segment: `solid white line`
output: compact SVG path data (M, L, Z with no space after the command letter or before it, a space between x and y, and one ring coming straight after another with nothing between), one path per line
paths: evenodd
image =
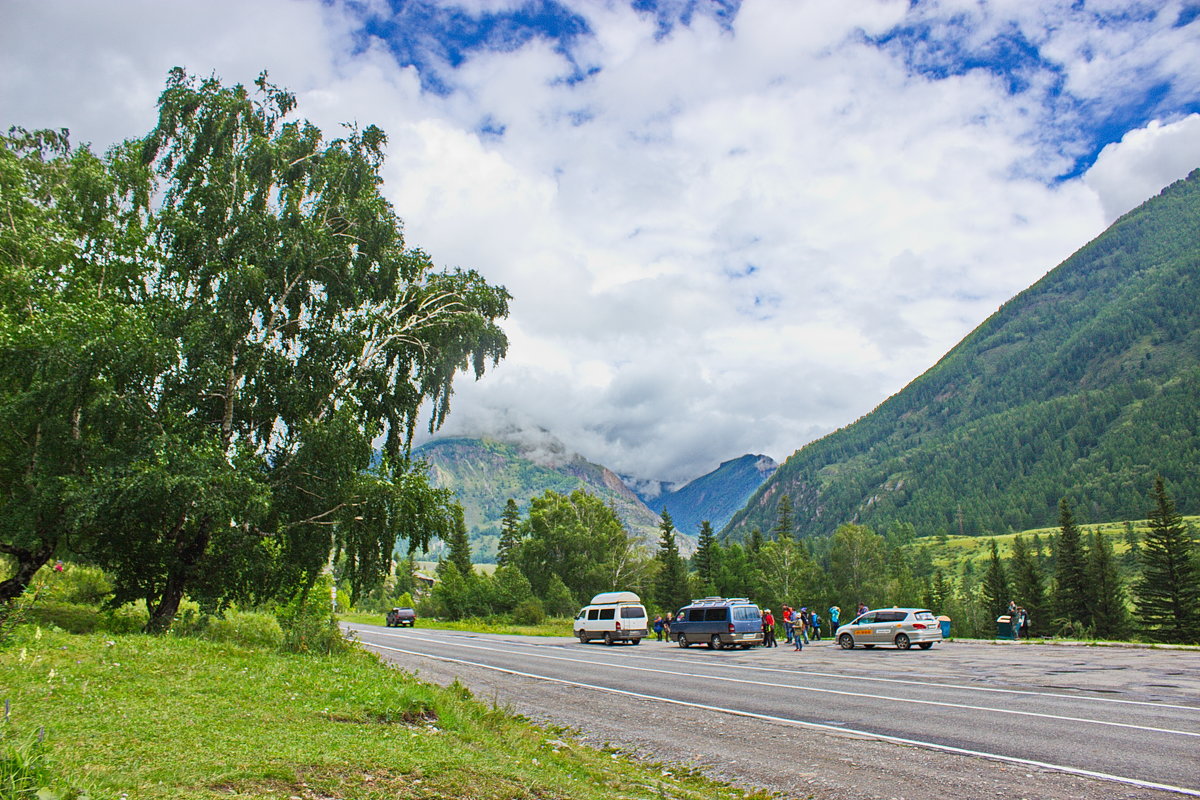
M889 678L863 675L850 675L739 664L722 664L714 663L710 666L733 670L739 669L795 675L804 675L841 680L879 682L992 693L1014 694L1042 698L1058 698L1103 703L1142 706L1150 708L1178 710L1200 713L1200 707L1163 703L1060 693L955 684L930 681ZM673 659L629 653L622 657L675 663ZM532 648L548 646L544 644L505 643ZM447 643L458 643L453 639L438 639ZM398 635L388 630L389 635Z
M778 688L850 697L858 699L877 699L886 701L942 707L1091 724L1172 735L1177 735L1200 738L1200 732L1184 731L1118 722L1012 709L985 707L941 701L917 699L813 687L792 684L772 683L763 681L662 669L607 662L596 662L584 659L538 654L534 657L522 652L455 641L453 646L551 660L584 664L683 677L738 683L770 688Z
M940 751L1035 767L1146 788L1168 791L1200 798L1200 791L1191 789L1062 765L967 749L936 743L898 737L861 730L809 722L735 709L696 703L543 675L504 668L488 664L364 642L364 646L496 671L501 673L649 700L792 725L811 729L855 735L898 744L923 747Z

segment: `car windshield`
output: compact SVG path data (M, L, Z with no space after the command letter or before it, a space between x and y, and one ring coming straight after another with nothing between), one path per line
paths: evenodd
M920 620L934 620L935 618L932 612L926 611L920 611L913 614L914 618Z

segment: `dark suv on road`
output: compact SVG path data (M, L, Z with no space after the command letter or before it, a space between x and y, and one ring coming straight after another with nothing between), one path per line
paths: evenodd
M390 627L405 626L410 627L414 626L416 617L414 609L396 607L387 612L385 619L386 625Z

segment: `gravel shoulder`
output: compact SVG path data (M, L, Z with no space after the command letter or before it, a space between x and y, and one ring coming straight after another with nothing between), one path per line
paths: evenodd
M1045 798L1049 800L1112 800L1116 798L1176 798L1178 794L1024 766L869 739L859 736L811 730L789 724L708 711L498 673L494 671L415 656L388 653L387 660L429 682L446 685L455 680L469 687L478 699L507 708L535 722L571 729L584 743L615 748L634 758L659 765L664 770L695 769L712 778L747 788L764 789L786 797L819 800L940 800L944 798Z

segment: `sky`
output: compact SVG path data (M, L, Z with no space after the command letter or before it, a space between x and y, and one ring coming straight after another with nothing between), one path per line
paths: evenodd
M989 315L1135 206L1200 165L1200 0L536 0L120 0L4 0L0 42L0 126L69 127L74 142L101 148L148 131L169 68L250 84L262 70L298 95L300 113L336 137L341 123L377 124L390 135L384 190L404 220L406 240L446 267L473 268L512 293L508 356L479 381L460 376L443 436L508 433L549 438L636 481L685 482L747 452L783 459L808 442L851 423L925 371Z

